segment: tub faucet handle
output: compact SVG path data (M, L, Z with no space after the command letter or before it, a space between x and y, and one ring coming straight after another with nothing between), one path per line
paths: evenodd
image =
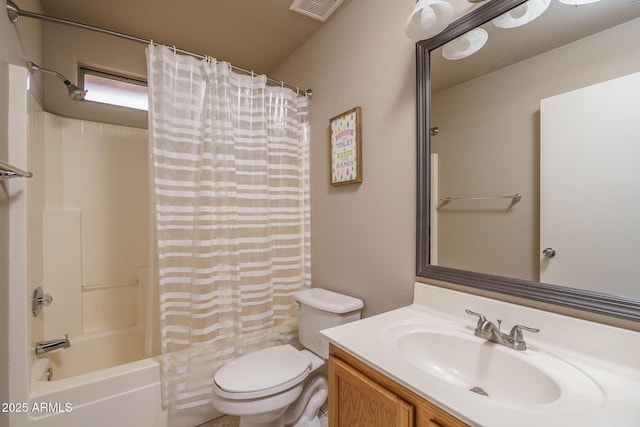
M49 306L53 301L53 297L48 293L44 293L41 287L37 287L34 291L32 299L32 312L35 318L38 316L43 306Z
M43 295L43 297L38 299L38 302L43 305L46 306L50 305L53 301L53 296L52 298L51 294L48 293Z

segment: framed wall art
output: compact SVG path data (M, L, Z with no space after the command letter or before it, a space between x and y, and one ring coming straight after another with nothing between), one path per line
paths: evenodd
M330 168L331 185L339 185L351 183L362 183L361 111L361 107L356 107L330 119L330 153L331 157Z

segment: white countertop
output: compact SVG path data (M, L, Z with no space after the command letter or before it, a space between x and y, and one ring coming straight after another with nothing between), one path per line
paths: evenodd
M540 426L640 426L640 333L604 325L424 284L416 283L413 305L323 331L330 342L346 351L469 424L489 427ZM498 400L470 392L421 370L401 356L393 342L394 332L412 324L428 325L430 330L456 334L467 339L484 340L473 335L478 318L465 314L466 308L482 313L490 320L503 319L503 329L507 330L516 324L539 328L539 334L523 332L529 348L522 353L502 346L499 351L515 352L515 357L540 361L552 360L560 366L566 364L566 372L579 372L586 382L577 381L557 367L550 370L552 376L562 384L560 396L548 404L523 404ZM521 387L528 387L525 380Z

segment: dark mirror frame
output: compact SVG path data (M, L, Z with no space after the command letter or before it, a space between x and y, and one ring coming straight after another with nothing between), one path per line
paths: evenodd
M494 0L474 10L453 23L436 37L416 43L417 141L417 221L416 276L442 281L477 289L571 308L614 317L640 322L640 300L633 298L577 289L555 285L455 269L429 264L430 220L430 127L430 66L429 57L430 51L439 47L447 42L525 2L525 0Z

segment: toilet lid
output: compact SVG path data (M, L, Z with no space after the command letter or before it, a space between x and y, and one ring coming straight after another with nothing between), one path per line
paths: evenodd
M215 383L221 390L232 393L246 393L274 389L300 377L299 382L310 372L311 362L310 358L290 345L283 345L256 351L242 356L219 369L214 378Z

